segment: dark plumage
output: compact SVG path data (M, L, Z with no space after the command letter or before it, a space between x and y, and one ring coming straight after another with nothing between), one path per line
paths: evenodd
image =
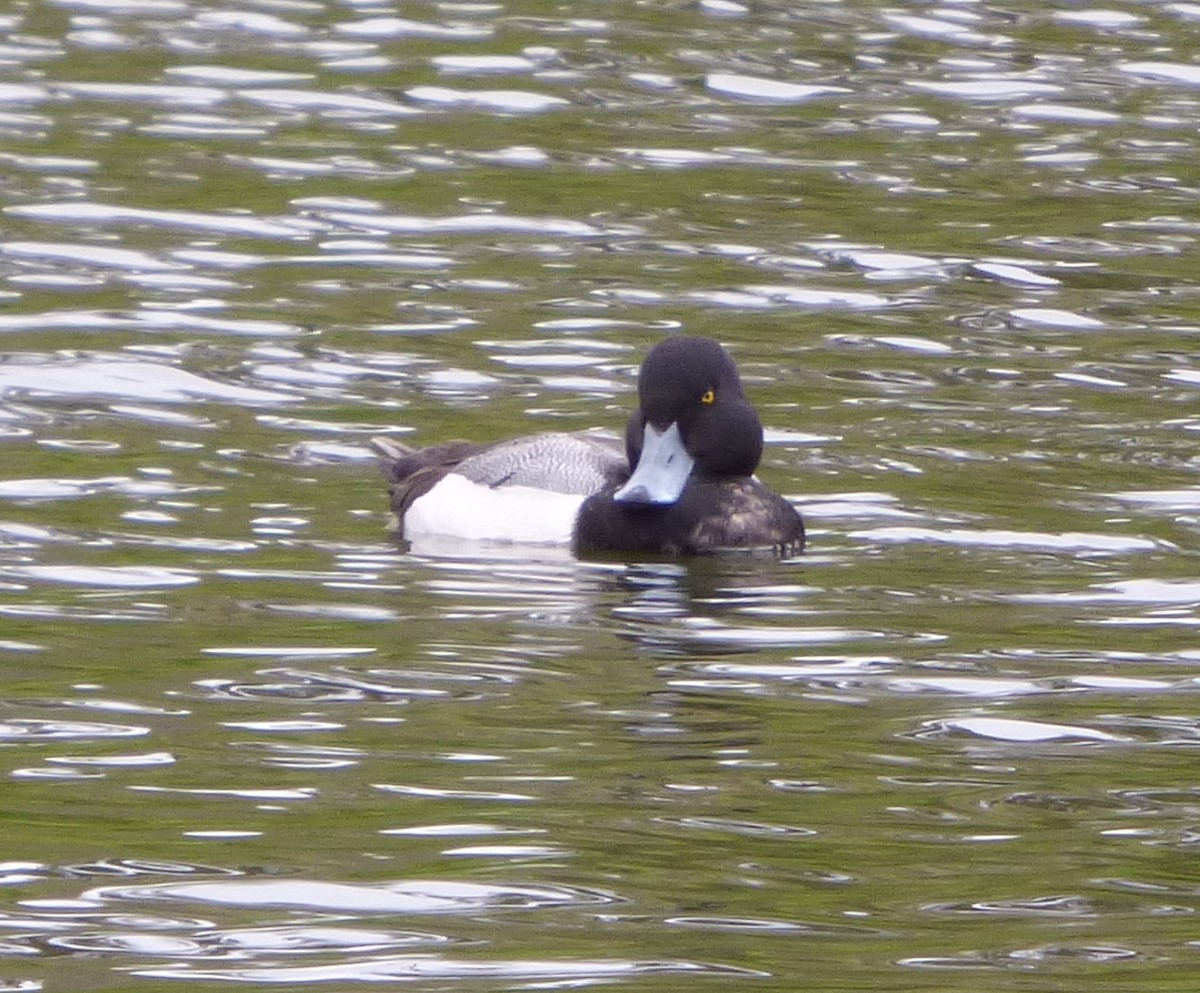
M591 496L582 505L576 524L573 547L577 554L617 551L667 554L674 556L757 549L788 555L802 551L806 537L801 517L787 501L750 476L728 479L692 481L676 503L662 506L632 506L613 501L611 491Z

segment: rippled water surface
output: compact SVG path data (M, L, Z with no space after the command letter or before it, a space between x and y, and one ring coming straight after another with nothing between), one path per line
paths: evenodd
M620 986L640 990L1188 990L1200 965L1200 775L1198 388L1199 4L753 2L387 3L368 0L15 0L0 12L0 768L0 990L355 987L374 981L442 991ZM366 440L387 433L415 443L623 425L641 355L672 330L719 337L735 355L768 430L762 476L808 519L810 550L793 561L577 562L553 550L450 547L406 554L386 532L386 497Z

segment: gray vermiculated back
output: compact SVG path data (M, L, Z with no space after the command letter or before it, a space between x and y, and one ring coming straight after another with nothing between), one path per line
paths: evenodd
M520 485L535 487L561 493L588 495L621 478L625 472L625 457L615 443L594 436L564 433L551 433L514 439L494 446L461 462L454 471L474 482L489 486Z

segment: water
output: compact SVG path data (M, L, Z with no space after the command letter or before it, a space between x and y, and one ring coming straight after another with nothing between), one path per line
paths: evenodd
M739 4L348 3L63 0L12 4L0 16L0 654L4 989L352 986L373 981L444 990L577 987L870 990L1193 990L1198 946L1197 622L1196 297L1197 5ZM383 432L417 443L624 424L641 355L674 329L719 337L735 354L768 430L763 477L806 514L811 546L797 561L579 562L549 551L453 548L406 555L385 533L386 497L365 441Z

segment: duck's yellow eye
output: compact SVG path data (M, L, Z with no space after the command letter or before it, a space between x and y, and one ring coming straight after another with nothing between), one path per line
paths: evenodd
M715 401L715 393L712 389L708 389L701 397L699 401L703 404L713 404Z

